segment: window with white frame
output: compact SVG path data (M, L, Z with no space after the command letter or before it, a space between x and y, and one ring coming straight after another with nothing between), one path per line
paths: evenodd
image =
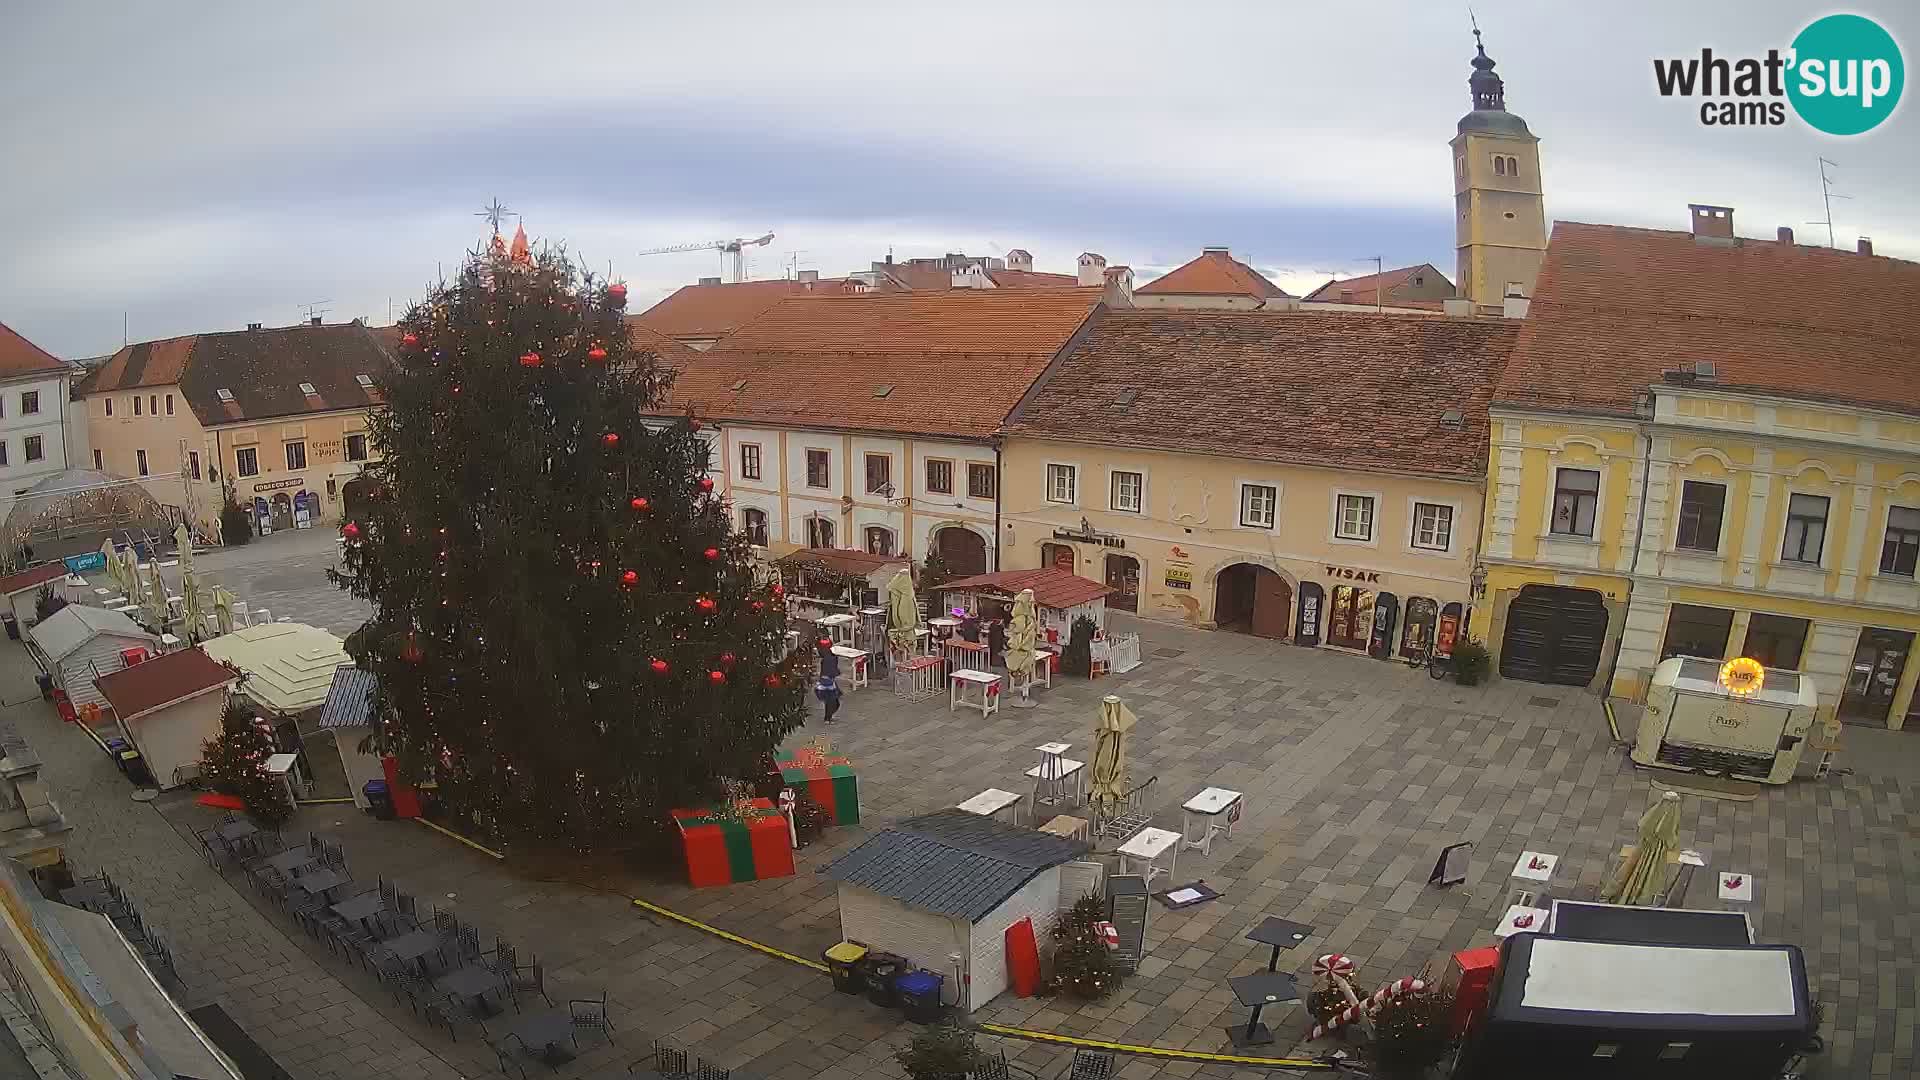
M1450 505L1421 502L1415 502L1411 543L1413 547L1424 550L1447 551L1450 547L1454 508Z
M1277 488L1271 485L1241 484L1240 521L1241 526L1272 529L1277 520Z
M814 516L806 519L807 546L811 548L834 548L835 530L833 521L824 517Z
M885 454L869 453L864 457L865 479L865 491L869 494L880 494L890 496L892 491L891 478L891 456Z
M865 549L870 554L888 556L894 554L894 534L891 529L879 526L870 526L865 529Z
M806 486L813 488L830 488L830 454L828 450L811 448L806 451ZM815 546L832 546L830 545L811 545Z
M742 479L757 480L762 479L761 462L761 447L757 444L747 443L740 446L740 474Z
M1374 517L1374 500L1371 496L1342 494L1337 496L1336 537L1344 540L1371 541L1373 537Z
M236 450L236 473L242 477L251 477L259 474L257 449L253 447L244 447Z
M1553 535L1593 538L1600 476L1597 470L1561 468L1556 471L1555 487L1549 531Z
M1828 497L1795 493L1790 495L1785 534L1781 557L1782 561L1816 565L1820 565L1830 505Z
M1117 470L1110 473L1110 509L1125 512L1138 513L1142 511L1144 481L1142 473L1134 471L1123 471Z
M742 531L752 546L766 547L768 543L768 518L763 510L749 507L742 510Z
M1076 466L1064 464L1048 464L1047 469L1047 480L1046 497L1049 502L1073 504L1076 500Z

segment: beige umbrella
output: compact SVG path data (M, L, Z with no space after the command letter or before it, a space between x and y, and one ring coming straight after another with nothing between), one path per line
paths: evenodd
M1677 847L1681 805L1679 793L1668 791L1640 818L1638 844L1619 867L1601 895L1602 902L1645 906L1654 904L1666 884L1668 855Z
M192 570L192 545L190 532L183 521L174 531L177 554L182 570L183 576Z
M1126 757L1126 735L1135 725L1136 717L1115 694L1103 698L1096 728L1093 766L1089 790L1089 804L1098 811L1111 812L1125 795L1128 781Z
M138 569L138 558L130 543L121 554L120 561L122 579L127 588L129 602L139 603L144 590Z
M233 607L235 600L234 594L223 587L216 586L213 593L213 602L214 616L218 632L222 635L232 633L234 616Z
M205 623L206 615L201 599L199 587L194 572L183 560L182 581L184 637L191 641L196 637L203 638L210 636L206 631Z
M916 645L916 630L919 622L918 605L910 572L903 567L890 581L887 589L888 639L895 653L903 657L912 656Z
M110 587L120 591L124 591L124 587L120 576L118 559L112 539L108 538L103 543L101 550L104 562L104 570Z
M167 588L161 573L157 558L151 557L147 566L149 578L144 602L145 613L150 617L153 628L164 630L167 620L168 609L167 602Z
M1034 593L1031 589L1024 589L1016 596L1009 628L1006 661L1011 681L1020 687L1020 697L1012 703L1016 707L1033 707L1030 694L1036 660L1036 622Z

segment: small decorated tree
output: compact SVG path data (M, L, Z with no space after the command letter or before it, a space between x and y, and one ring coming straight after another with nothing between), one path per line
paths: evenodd
M1382 1078L1415 1078L1424 1076L1430 1068L1439 1063L1453 1044L1449 1025L1454 995L1430 984L1426 991L1393 997L1382 1003L1372 1017L1374 1032L1368 1051L1375 1073Z
M1092 642L1097 626L1091 618L1079 615L1073 622L1068 643L1061 655L1061 668L1066 674L1090 678L1092 661L1091 652Z
M1052 990L1086 1000L1099 1000L1117 988L1122 976L1106 940L1095 924L1106 920L1105 903L1099 894L1091 893L1078 900L1070 911L1058 920L1052 930L1052 938L1055 945L1053 972L1049 985Z
M233 486L229 483L223 485L223 505L220 512L221 537L224 544L236 546L248 543L253 537L253 525L251 512L239 505Z
M52 584L42 586L36 594L35 605L36 619L42 621L67 606L69 602L65 597L54 592Z
M917 1033L906 1048L895 1054L896 1060L913 1080L962 1080L980 1064L981 1055L970 1029L952 1024L938 1024L924 1029Z
M221 734L203 744L202 774L218 793L240 797L250 817L264 827L278 829L292 816L294 809L283 783L266 770L267 759L278 751L270 730L239 698L230 698L223 714Z

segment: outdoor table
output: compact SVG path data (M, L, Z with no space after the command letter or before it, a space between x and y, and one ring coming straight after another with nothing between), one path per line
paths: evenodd
M1717 875L1717 893L1722 909L1746 914L1751 925L1753 918L1755 881L1751 874L1744 872L1722 872Z
M1090 822L1086 819L1065 815L1057 815L1040 827L1039 831L1064 838L1090 841Z
M827 631L830 640L836 645L853 645L853 627L857 617L846 612L822 617L817 624Z
M1277 971L1277 964L1282 950L1301 944L1313 931L1314 927L1271 916L1266 918L1246 935L1246 939L1273 946L1268 971Z
M1252 1010L1248 1023L1243 1027L1231 1026L1226 1029L1234 1045L1240 1048L1271 1044L1275 1040L1270 1028L1259 1022L1261 1011L1267 1006L1300 999L1293 975L1267 970L1229 978L1228 983L1240 1004Z
M342 918L365 927L368 921L373 919L385 911L385 901L378 892L369 892L332 905L332 910Z
M501 988L501 980L498 974L483 967L469 965L441 976L434 981L434 986L446 994L478 1004L476 1012L482 1015L490 1014L492 1010L487 1002L486 995Z
M1154 876L1163 873L1171 875L1176 867L1181 833L1153 827L1144 827L1115 850L1121 857L1122 873L1129 873L1128 866L1131 861L1139 861L1145 864L1144 880L1150 884ZM1157 864L1162 855L1167 857L1167 865L1163 867Z
M347 883L351 880L330 869L322 869L293 878L294 883L309 894L324 897L328 891Z
M1516 933L1535 932L1545 932L1549 913L1546 909L1533 907L1522 904L1514 904L1508 908L1500 924L1494 931L1496 938L1503 939ZM1519 921L1531 915L1531 920L1525 926L1519 925Z
M249 820L241 819L223 824L215 829L216 835L230 844L241 842L254 836L259 831Z
M927 620L935 641L943 641L951 636L956 628L960 625L959 620L943 616Z
M545 1061L552 1063L571 1060L574 1055L570 1049L574 1036L571 1011L566 1009L553 1009L546 1012L523 1014L508 1029L507 1033L517 1037L521 1042Z
M1548 885L1558 862L1558 856L1531 851L1523 851L1510 874L1509 904L1527 907L1538 906L1537 901Z
M943 655L947 661L950 671L975 670L991 667L988 649L984 643L967 641L954 635L943 642Z
M971 669L961 669L953 672L949 687L949 712L953 712L958 704L965 704L972 708L976 707L981 711L983 719L999 711L998 688L1000 676L987 672ZM979 701L970 700L972 687L979 687Z
M395 938L383 943L384 947L404 962L410 961L417 962L422 973L426 971L423 957L430 953L440 950L441 944L438 934L429 930L418 930Z
M162 646L169 649L173 648L179 645L181 640L178 636L171 633L163 633L160 638Z
M319 860L305 845L296 845L266 860L264 865L268 866L283 874L290 874L300 867Z
M111 609L118 613L125 613L129 611L139 610L140 606L139 604L124 603Z
M929 656L918 656L894 666L895 693L910 700L920 700L937 694L944 662L942 658Z
M833 654L843 660L850 661L849 666L852 672L850 689L857 689L869 685L868 670L868 651L848 646L836 644L830 649Z
M115 595L114 590L104 587L95 587L93 590L96 595L105 596L110 596Z
M1049 793L1046 801L1054 801L1062 792L1070 779L1074 787L1076 804L1084 800L1085 762L1057 756L1050 763L1046 762L1026 770L1025 775L1035 780L1035 797L1036 803L1042 800L1042 787L1046 787Z
M1017 805L1023 797L1021 794L994 788L990 788L958 804L957 808L982 816L995 817L1003 810L1011 808L1010 823L1016 823L1019 815Z
M1243 793L1218 787L1208 787L1183 804L1183 842L1188 849L1198 848L1210 855L1211 838L1215 832L1225 832L1230 839L1234 824L1240 819L1243 806ZM1191 819L1195 816L1203 818L1203 832L1200 840L1189 839ZM1219 824L1224 817L1225 825Z
M267 773L280 777L285 786L290 805L298 806L299 799L294 787L292 771L299 755L291 753L278 753L268 756L265 766Z

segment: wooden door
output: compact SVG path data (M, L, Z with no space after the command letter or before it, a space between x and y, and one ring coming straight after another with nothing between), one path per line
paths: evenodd
M1275 572L1263 568L1256 570L1254 577L1254 600L1251 631L1254 635L1277 639L1286 637L1293 600L1291 588L1287 581Z
M1140 581L1139 564L1133 557L1116 554L1108 554L1105 563L1106 585L1115 591L1106 598L1108 608L1132 612L1136 611Z

